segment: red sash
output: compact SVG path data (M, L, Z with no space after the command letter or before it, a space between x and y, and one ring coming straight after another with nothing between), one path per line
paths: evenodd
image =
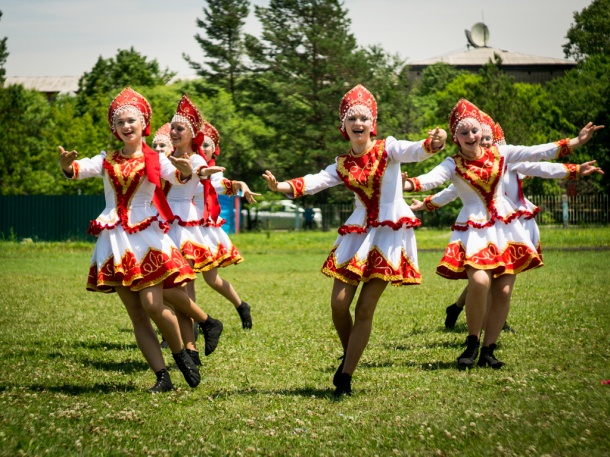
M220 214L220 207L216 191L211 182L211 176L207 179L201 180L204 190L204 220L206 221L211 220L212 222L216 222ZM210 167L215 165L215 158L213 158L207 163Z
M172 221L174 217L173 213L167 201L161 186L160 173L160 167L159 154L143 142L142 150L144 154L146 171L148 180L155 185L155 189L153 197L153 202L158 211L160 216L166 221Z

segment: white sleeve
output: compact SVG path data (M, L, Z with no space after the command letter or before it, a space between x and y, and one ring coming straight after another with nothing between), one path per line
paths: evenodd
M404 140L398 140L392 136L386 138L385 148L390 159L403 163L412 162L420 162L433 156L438 151L432 151L429 140L422 140L415 142Z
M321 191L338 185L342 183L337 171L336 163L335 163L328 166L323 170L315 174L309 174L301 178L292 179L287 181L292 186L292 193L287 195L290 198L297 198L303 195L311 195Z
M435 188L452 178L455 168L455 162L453 158L448 157L429 172L412 179L412 181L414 188L411 192L426 191Z
M452 183L450 186L443 190L430 197L430 202L436 207L441 207L446 205L457 199L459 196L457 190Z
M70 179L78 180L95 177L102 177L104 172L104 168L103 166L106 155L106 151L101 151L99 154L91 158L86 158L79 160L73 161L73 172L72 176L68 176L64 171L64 176Z
M554 162L521 162L508 165L510 170L519 173L525 176L539 177L549 179L565 179L570 177L574 172L578 173L579 166L574 164L566 164Z
M537 162L543 160L553 160L571 153L571 149L567 145L565 141L556 142L533 146L521 146L507 145L497 146L502 155L506 157L506 162L509 163L527 161Z
M181 173L170 161L164 154L159 154L160 166L160 177L165 180L171 183L180 185L185 183L180 178Z

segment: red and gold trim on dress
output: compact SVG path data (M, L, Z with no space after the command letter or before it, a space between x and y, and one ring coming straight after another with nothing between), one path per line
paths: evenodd
M385 140L377 140L372 147L361 155L346 154L337 158L337 173L339 177L344 183L346 187L355 193L362 203L366 211L366 227L378 226L383 225L392 226L393 222L387 221L378 222L381 190L381 183L387 164L387 153L385 150Z
M73 173L71 177L68 178L70 179L78 179L80 171L80 165L77 161L73 161L72 163L73 169Z
M138 188L146 174L144 156L142 155L136 157L126 158L121 156L119 151L117 151L112 154L106 156L103 164L104 168L108 175L109 180L115 191L116 205L117 214L119 219L116 223L110 224L102 224L95 220L91 222L87 232L96 237L102 230L114 228L120 224L127 233L131 234L144 230L154 222L158 221L161 229L166 233L169 229L169 224L165 221L159 220L158 216L152 216L145 219L134 225L129 225L129 213L130 203Z
M449 279L467 279L466 266L470 266L476 269L491 270L494 278L504 274L516 274L542 266L543 264L540 254L524 244L520 243L510 242L501 250L491 242L472 256L467 257L464 246L461 242L457 241L448 245L436 271L439 275Z
M338 264L335 253L336 246L329 255L322 269L322 273L328 276L349 284L357 286L361 282L367 282L372 279L381 279L390 283L395 286L410 285L414 285L421 284L421 274L403 250L401 253L400 264L397 266L392 265L385 257L379 249L375 248L371 249L368 254L366 259L359 261L353 258L349 261L343 264Z
M422 188L421 182L420 182L419 178L415 177L411 178L407 178L407 182L408 180L410 182L412 186L412 190L409 192L420 192Z
M235 181L223 178L221 181L221 184L223 187L225 195L230 196L232 196L236 194L234 190L234 185Z
M573 181L578 180L580 173L580 165L578 164L564 164L565 169L566 167L566 172L567 174L565 178L567 180L571 180Z
M555 158L559 158L564 157L571 154L573 152L573 148L570 145L569 138L565 138L554 143L557 145L558 149L557 153Z
M302 178L297 178L287 181L288 183L292 188L292 196L294 199L299 198L305 195L305 185L304 178L300 177Z
M413 228L421 226L421 221L417 218L403 217L396 221L374 221L364 226L356 225L344 225L339 228L338 232L341 236L350 233L366 233L369 227L389 227L394 230L398 230L402 228Z
M241 263L244 259L232 243L229 249L220 243L218 243L214 251L206 246L204 247L206 260L200 264L193 267L194 271L198 273L208 271L217 268L221 268Z
M177 248L173 245L169 255L158 250L150 249L139 264L132 252L127 251L116 264L114 257L110 256L98 270L96 263L91 265L87 283L87 290L102 292L114 292L117 286L129 287L134 292L163 282L163 288L173 288L196 278L195 274Z
M433 196L427 196L424 200L424 205L427 211L434 211L440 207L440 206L433 203L432 200Z
M432 144L432 138L426 138L423 143L422 146L426 153L431 154L435 154L441 150L443 149L435 150L433 149Z

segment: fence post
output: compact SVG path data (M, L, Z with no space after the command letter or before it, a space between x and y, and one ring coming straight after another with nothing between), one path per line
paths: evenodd
M563 226L564 228L568 228L569 219L568 202L568 197L565 193L562 196L562 206Z

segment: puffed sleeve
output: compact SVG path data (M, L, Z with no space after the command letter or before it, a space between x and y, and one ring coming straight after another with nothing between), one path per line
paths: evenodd
M527 161L537 162L543 160L552 160L569 155L572 151L572 149L569 145L569 139L563 139L556 142L533 146L520 146L508 145L498 146L498 149L503 156L506 157L506 162L509 163Z
M159 154L160 168L160 174L161 178L173 184L183 184L189 180L188 177L186 180L182 180L180 171L176 168L166 156L162 154Z
M106 151L101 151L99 154L91 158L86 158L72 162L73 169L73 173L71 176L62 170L63 173L66 178L77 180L95 177L102 177L104 169L103 165L106 155Z
M459 197L457 190L452 183L450 186L434 195L426 197L424 201L424 205L428 211L432 211L438 208L446 205L450 203Z
M574 180L578 179L580 169L580 165L576 164L567 164L552 162L521 162L508 165L510 170L525 176L539 177L549 179L561 179Z
M325 169L315 174L309 174L300 178L295 178L287 181L290 185L292 189L292 193L286 195L290 198L298 198L304 195L311 195L331 187L337 186L342 183L337 172L336 163L330 165Z
M415 142L404 140L398 140L391 136L386 139L385 149L391 160L397 161L402 163L423 161L438 152L433 150L431 145L432 141L430 138Z
M427 173L418 177L410 178L407 179L413 184L413 189L411 192L427 191L436 187L451 179L455 170L455 161L450 156L441 163Z

